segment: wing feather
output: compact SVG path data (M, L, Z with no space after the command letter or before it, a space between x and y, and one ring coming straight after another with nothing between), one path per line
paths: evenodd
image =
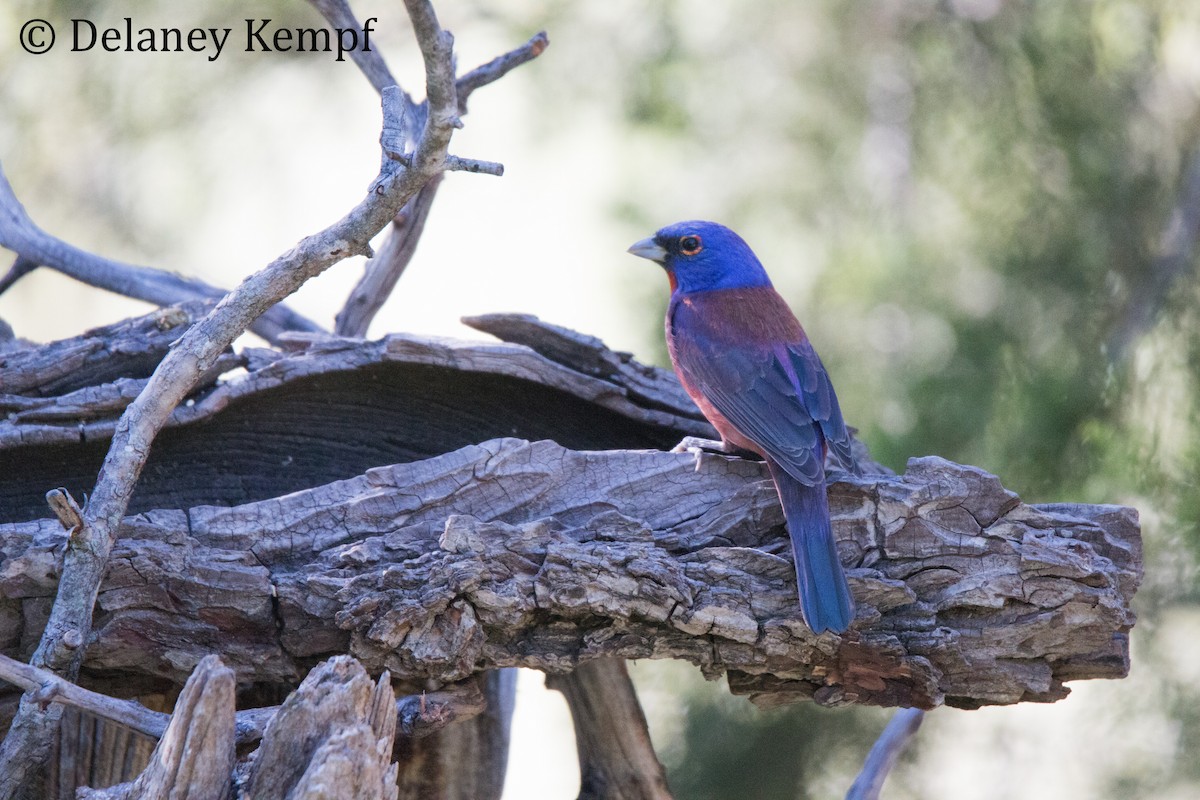
M710 307L703 314L683 305L674 311L673 355L686 380L696 389L744 436L752 441L799 482L811 486L824 480L823 458L827 446L842 464L851 465L849 438L829 377L816 353L806 338L793 342L765 344L739 338L709 321L715 318Z

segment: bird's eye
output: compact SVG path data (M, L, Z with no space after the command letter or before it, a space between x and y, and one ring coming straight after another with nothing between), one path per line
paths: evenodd
M696 235L685 235L679 239L680 252L684 255L690 256L698 254L702 250L703 246L701 238Z

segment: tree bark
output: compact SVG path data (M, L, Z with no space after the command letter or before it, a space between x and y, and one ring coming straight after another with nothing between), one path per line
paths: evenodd
M456 342L395 335L377 342L296 337L293 353L253 350L239 358L249 373L198 390L160 438L121 532L100 597L83 682L114 694L136 676L140 687L180 683L205 654L217 651L242 681L294 685L313 663L349 651L374 673L385 668L416 692L499 668L522 665L562 674L596 658L683 657L764 705L810 698L820 703L967 707L1064 697L1069 679L1123 676L1128 668L1129 603L1142 574L1136 512L1115 506L1027 505L984 471L931 457L912 460L902 477L874 469L860 448L864 476L835 476L829 491L836 533L860 612L848 635L813 637L800 619L781 512L762 463L657 451L685 435L711 434L668 373L643 366L587 337L526 318L499 317L476 322L526 344ZM89 489L89 455L103 452L122 398L119 379L57 395L0 398L12 412L0 425L0 459L14 478L0 490L8 523L0 527L0 649L26 657L44 624L66 535L39 503L47 487L65 484L78 494Z

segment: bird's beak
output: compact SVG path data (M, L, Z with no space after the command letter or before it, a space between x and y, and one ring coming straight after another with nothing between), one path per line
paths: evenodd
M667 254L666 250L658 244L657 244L652 237L640 240L629 247L627 251L633 255L651 260L661 264L665 261Z

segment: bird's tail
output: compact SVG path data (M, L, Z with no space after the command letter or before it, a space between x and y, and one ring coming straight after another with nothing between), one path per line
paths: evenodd
M784 510L793 549L802 613L809 627L817 634L829 629L840 634L847 629L854 616L854 608L846 577L838 557L829 514L826 487L823 481L814 486L806 486L794 478L771 459L767 459Z

